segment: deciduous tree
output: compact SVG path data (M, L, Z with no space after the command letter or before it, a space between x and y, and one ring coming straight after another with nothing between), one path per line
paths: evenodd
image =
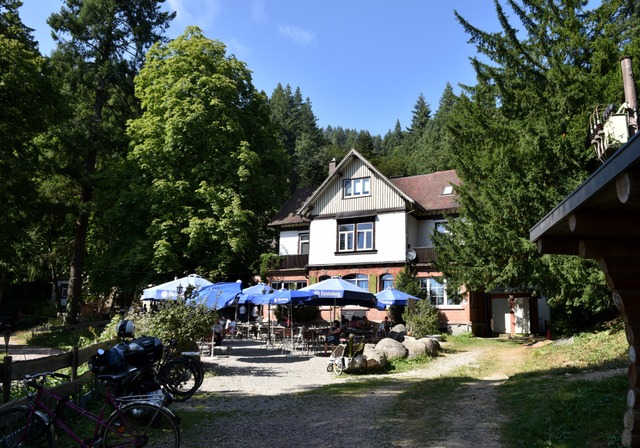
M149 265L156 272L180 272L185 269L216 279L247 277L258 268L259 255L269 248L273 238L266 226L288 193L288 157L277 138L277 130L270 120L267 98L252 85L250 72L244 63L226 53L226 47L220 42L206 38L198 28L189 27L183 35L168 43L155 45L148 53L145 65L136 79L136 94L143 108L142 117L130 121L129 132L134 145L129 160L139 174L129 189L144 194L136 199L144 202L146 235L150 246Z

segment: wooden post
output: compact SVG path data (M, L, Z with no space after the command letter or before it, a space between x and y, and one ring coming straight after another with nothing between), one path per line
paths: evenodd
M621 66L625 99L628 105L629 111L629 118L630 136L634 135L638 130L637 97L636 99L635 83L632 68L632 60L630 56L626 56L621 59Z
M74 381L77 379L78 374L79 356L78 347L74 345L71 352L72 356L71 361L71 380Z
M3 399L3 404L9 402L11 397L10 396L11 388L12 366L12 356L6 356L3 363L2 370Z

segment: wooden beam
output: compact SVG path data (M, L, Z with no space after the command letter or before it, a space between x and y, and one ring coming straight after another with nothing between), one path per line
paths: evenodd
M634 205L640 205L640 177L636 174L630 174L628 171L619 175L616 179L616 191L619 202L623 204Z
M618 273L629 272L640 273L640 257L609 257L605 259L597 259L599 267L605 274L610 274L614 275Z
M601 258L606 259L611 257L616 258L630 258L637 257L640 252L640 240L636 239L627 239L623 240L617 239L582 239L579 243L579 254L582 258L593 259L597 259Z
M623 235L627 238L636 238L640 237L640 214L634 211L630 212L618 211L614 213L606 213L602 211L597 211L585 210L572 213L568 216L569 227L572 233L582 236L592 236L602 238L610 237L614 238Z
M605 279L608 285L612 289L625 290L640 289L640 277L636 274L628 273L622 274L620 273L615 275L605 274Z
M537 249L540 254L551 254L574 255L579 255L578 244L578 240L568 237L541 237L536 241Z

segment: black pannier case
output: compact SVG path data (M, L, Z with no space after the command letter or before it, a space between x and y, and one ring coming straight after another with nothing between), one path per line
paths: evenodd
M127 364L134 367L141 367L158 362L162 358L163 352L163 345L160 339L148 336L144 336L133 340L127 344L124 353L124 357Z

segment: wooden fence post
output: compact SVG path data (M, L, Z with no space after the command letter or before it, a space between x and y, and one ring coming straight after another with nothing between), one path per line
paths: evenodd
M12 362L12 356L5 356L2 368L2 374L3 396L3 404L9 402L11 398L11 392Z

